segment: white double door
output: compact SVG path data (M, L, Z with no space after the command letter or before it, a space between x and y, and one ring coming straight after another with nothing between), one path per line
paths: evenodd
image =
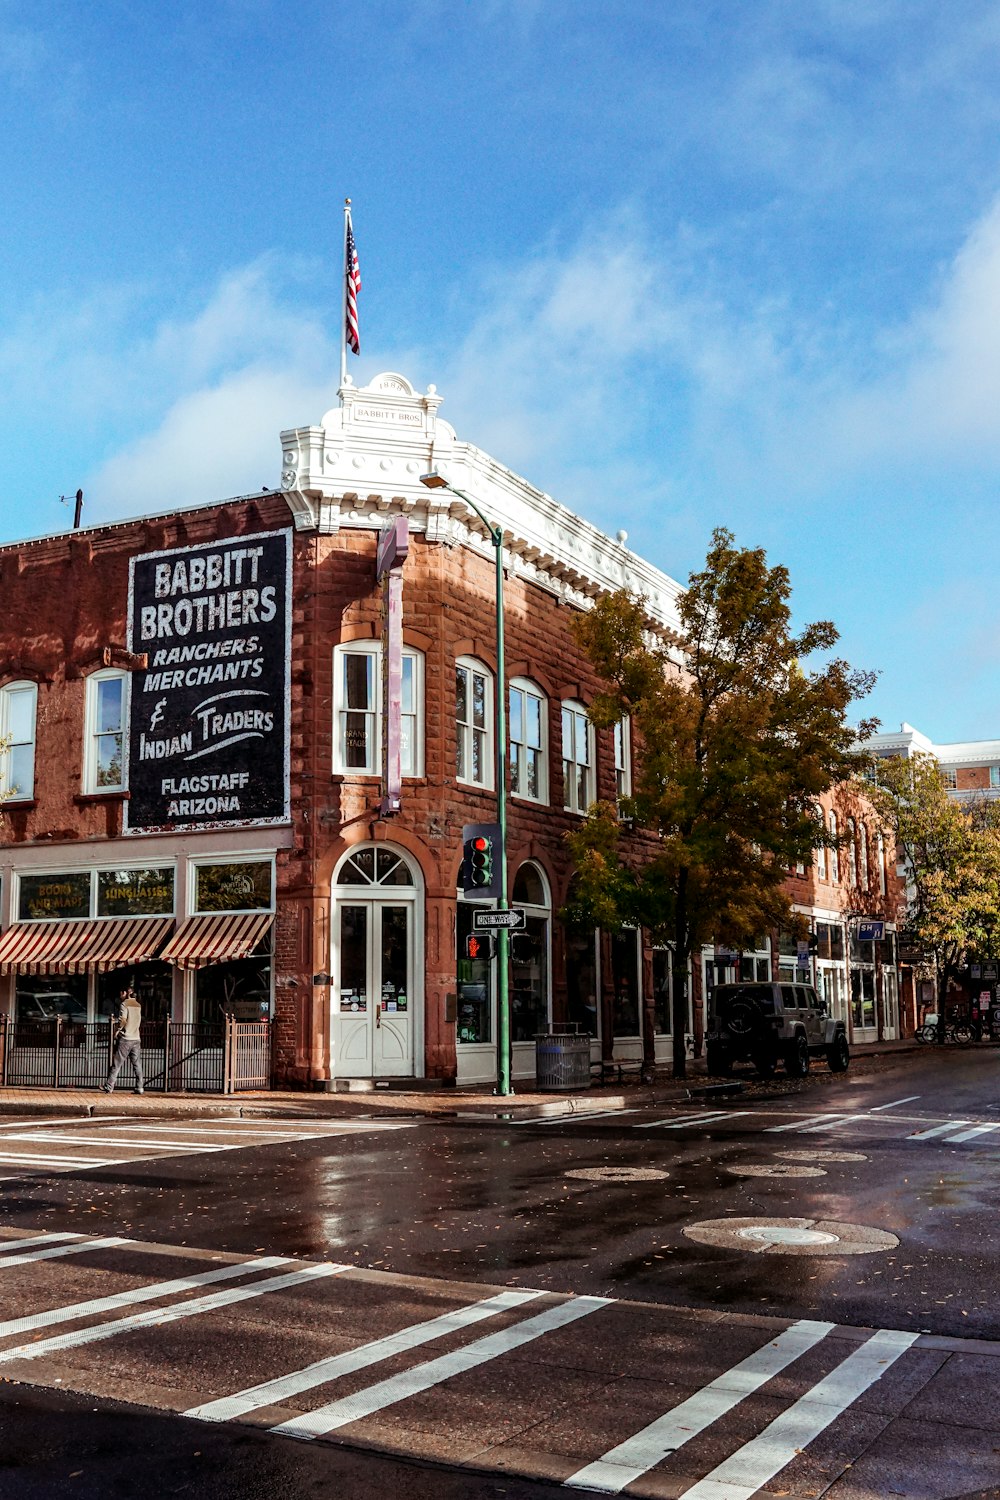
M414 1074L415 995L414 990L414 906L411 901L355 896L353 892L335 903L333 1025L334 1075L351 1078L408 1076Z

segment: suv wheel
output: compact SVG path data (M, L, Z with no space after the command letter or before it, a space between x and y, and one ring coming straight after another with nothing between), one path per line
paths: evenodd
M850 1058L848 1043L845 1033L840 1032L835 1037L832 1043L827 1049L827 1059L830 1072L846 1072L849 1066Z
M732 1070L732 1058L725 1048L716 1043L708 1045L707 1052L707 1070L709 1075L726 1077L730 1075Z
M793 1039L786 1054L785 1063L786 1076L798 1078L803 1078L808 1074L810 1062L807 1042L805 1036L799 1035Z

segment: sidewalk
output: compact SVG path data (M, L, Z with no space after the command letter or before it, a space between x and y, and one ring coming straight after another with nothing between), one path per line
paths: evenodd
M652 1085L642 1085L635 1074L620 1084L598 1085L571 1093L535 1092L526 1084L511 1096L499 1098L488 1089L443 1088L408 1091L394 1087L336 1093L278 1090L222 1095L149 1092L139 1097L124 1087L109 1097L99 1090L0 1088L0 1115L39 1115L51 1118L143 1116L313 1118L343 1118L400 1115L436 1117L539 1118L640 1108L698 1099L698 1091L720 1086L718 1098L725 1103L724 1081L707 1079L704 1058L688 1061L688 1078L675 1081L664 1068ZM845 1075L830 1075L823 1066L803 1081L780 1077L764 1083L748 1070L731 1080L744 1086L738 1098L788 1095L816 1083L835 1084ZM852 1069L921 1050L919 1042L907 1041L862 1044L852 1049Z

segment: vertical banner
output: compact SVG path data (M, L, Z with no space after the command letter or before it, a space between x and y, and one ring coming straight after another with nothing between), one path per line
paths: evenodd
M129 649L147 655L147 667L132 672L125 831L283 822L289 819L289 726L291 591L291 540L289 531L276 531L137 556L131 560L129 595Z

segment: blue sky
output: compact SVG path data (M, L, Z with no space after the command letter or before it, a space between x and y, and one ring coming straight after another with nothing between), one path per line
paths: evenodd
M358 384L387 367L439 388L456 429L610 532L627 528L631 545L681 581L700 561L717 524L790 566L797 616L835 620L848 659L882 672L870 705L889 729L905 718L939 741L1000 736L1000 518L1000 3L984 0L676 0L376 0L278 5L272 0L0 1L0 186L6 210L0 266L0 541L57 529L68 521L58 495L85 488L88 523L277 485L280 429L316 421L333 402L338 375L341 205L350 194L363 276Z

